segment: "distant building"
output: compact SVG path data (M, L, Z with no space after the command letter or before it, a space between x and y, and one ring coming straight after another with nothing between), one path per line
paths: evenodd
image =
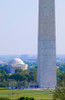
M13 74L11 73L15 73L15 70L18 69L27 70L28 69L28 65L24 63L21 59L17 58L15 58L10 61L9 62L7 67L8 73Z

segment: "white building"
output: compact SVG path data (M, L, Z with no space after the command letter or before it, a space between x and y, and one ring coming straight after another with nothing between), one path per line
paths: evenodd
M9 61L7 69L10 74L15 73L15 70L18 69L27 70L28 69L28 65L23 62L20 58L16 58L12 59L11 61Z

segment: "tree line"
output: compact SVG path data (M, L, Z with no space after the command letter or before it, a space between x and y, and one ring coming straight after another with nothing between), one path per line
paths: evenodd
M15 73L11 74L11 75L7 73L7 71L5 67L6 66L2 66L1 68L0 66L0 87L8 87L10 82L12 82L16 83L16 86L25 86L23 87L28 86L29 86L30 83L36 83L37 81L37 71L36 67L34 68L29 68L29 69L24 71L21 69L16 69Z
M37 81L37 65L31 68L30 66L29 69L24 71L20 69L18 69L14 72L16 73L10 74L12 75L8 74L7 69L7 65L0 65L0 87L8 87L9 86L9 82L12 81L17 83L18 84L22 86L27 86L31 83L36 83ZM57 65L58 66L57 69L57 84L58 88L60 85L61 87L65 85L65 63L58 62Z

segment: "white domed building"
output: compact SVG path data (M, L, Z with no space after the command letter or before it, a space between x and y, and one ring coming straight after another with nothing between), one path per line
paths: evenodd
M18 69L27 70L28 69L28 65L23 62L20 58L16 58L12 59L11 61L9 61L7 69L10 74L15 73L15 70Z

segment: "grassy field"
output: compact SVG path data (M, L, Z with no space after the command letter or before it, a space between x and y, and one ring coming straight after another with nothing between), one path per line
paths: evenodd
M19 98L20 97L24 97L22 96L27 97L32 97L36 99L52 99L53 97L53 92L48 90L49 91L39 90L11 90L5 89L4 91L3 87L1 90L0 88L0 97L8 97L12 99L12 98L15 99Z

